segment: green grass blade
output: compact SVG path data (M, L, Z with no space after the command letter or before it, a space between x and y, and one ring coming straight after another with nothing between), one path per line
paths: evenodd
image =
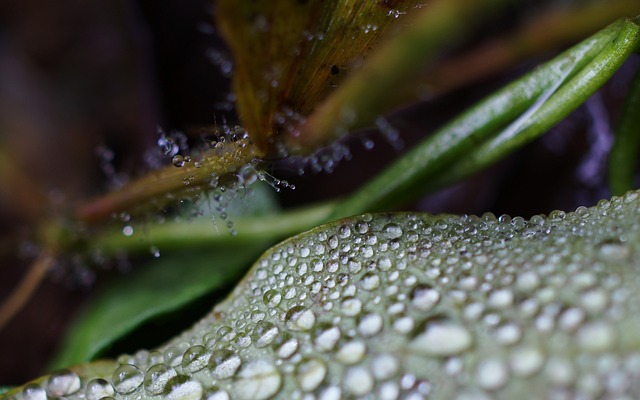
M330 219L356 214L369 210L391 207L423 192L427 180L447 165L471 151L525 112L549 89L572 73L583 68L607 47L608 43L615 38L623 26L623 22L617 22L570 49L556 58L495 93L425 140L393 164L337 207Z
M632 82L625 100L620 121L616 130L615 140L609 156L609 179L611 190L613 195L620 195L633 188L633 178L635 169L637 165L637 156L640 145L640 69Z
M564 84L547 100L531 113L527 113L527 119L520 119L496 136L479 147L465 158L429 184L431 190L459 180L476 172L509 154L540 136L567 116L599 89L618 69L624 62L640 45L640 27L634 21L626 21L616 38L582 70Z

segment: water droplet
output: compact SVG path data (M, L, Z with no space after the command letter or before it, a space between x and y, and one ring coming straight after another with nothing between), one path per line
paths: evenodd
M511 306L513 302L514 296L512 291L508 288L496 290L491 293L488 299L488 305L493 308L498 309L504 309Z
M611 349L615 341L615 332L611 326L604 322L594 322L585 325L580 328L577 333L577 340L580 347L584 350L591 352L603 352Z
M169 381L177 376L176 370L164 364L157 364L150 367L147 371L144 378L144 387L147 392L152 395L159 395L167 392Z
M307 331L312 329L315 323L316 319L314 313L310 310L306 309L301 306L295 306L288 310L285 316L285 322L287 326L290 330L297 331Z
M358 331L362 336L369 337L376 335L382 330L383 326L383 319L381 315L376 313L364 315L360 320L358 326Z
M343 380L345 389L355 396L364 396L370 393L374 386L374 380L369 370L363 367L355 367L348 369Z
M558 386L568 386L572 384L575 378L575 372L571 363L567 360L560 358L554 358L549 359L546 365L545 369L545 373L550 382Z
M333 350L341 335L340 329L337 327L332 327L321 332L317 335L314 342L315 346L319 351L326 352Z
M150 248L150 252L154 258L159 258L161 254L159 248L155 246L151 246Z
M336 359L340 362L344 364L350 365L355 364L361 361L364 357L366 353L367 348L364 342L360 341L354 341L346 343L342 346L336 354Z
M320 400L338 400L342 399L342 392L340 387L334 386L329 386L321 392L319 399Z
M496 329L495 334L495 338L497 342L503 345L512 345L518 342L521 338L523 333L521 328L517 325L513 323L508 323Z
M184 354L182 361L182 367L185 372L192 373L199 371L205 368L207 365L211 356L211 355L204 346L200 345L196 345L189 348Z
M167 396L167 400L198 400L203 399L203 393L204 391L201 383L194 380L190 380L186 379L185 381L177 383L171 387L171 390ZM210 400L210 397L206 399Z
M435 289L429 286L418 286L412 291L411 300L411 305L416 308L422 311L429 311L439 302L441 297L439 292Z
M402 228L398 225L394 223L389 223L382 228L382 234L384 238L391 240L399 238L402 236L403 232Z
M216 386L212 386L214 387L209 388L204 395L203 399L210 400L230 400L230 397L227 391L221 389Z
M46 391L49 396L56 397L64 396L76 393L81 387L81 382L79 376L73 372L67 369L62 369L54 372L50 375L47 382Z
M541 369L544 363L544 356L537 348L529 346L514 349L511 355L510 365L513 372L516 376L528 377L533 375Z
M476 373L476 379L479 386L486 390L496 390L506 385L509 377L509 372L504 362L498 359L486 359L479 363Z
M136 390L142 385L144 378L142 371L133 365L129 364L125 364L118 367L113 373L112 380L116 391L121 394L128 394Z
M94 379L89 382L86 387L85 394L87 400L99 400L104 397L113 396L115 392L113 387L108 381L104 379L98 378L99 379Z
M172 347L167 348L164 352L164 363L172 367L175 367L181 364L182 360L183 352L176 347Z
M342 303L341 310L342 314L346 316L352 317L357 316L361 312L362 308L362 303L360 299L354 298L346 298Z
M396 357L390 354L380 354L374 358L371 365L371 369L375 378L380 381L388 379L392 377L397 374L400 365Z
M125 236L129 237L133 235L134 231L133 227L129 225L126 225L123 229L122 231Z
M411 348L417 352L431 356L437 356L444 357L459 354L469 349L473 343L473 339L471 334L466 328L459 324L451 321L436 320L428 321L423 332L414 338L410 344Z
M23 396L25 400L47 400L47 395L45 389L34 383L31 383L26 385L22 392Z
M392 382L386 382L380 385L379 392L379 398L382 400L397 400L400 395L400 389L396 383L391 381Z
M297 340L295 339L291 339L286 341L282 344L278 350L278 356L283 359L287 359L291 357L295 354L298 349L299 344Z
M296 378L302 390L307 392L315 390L323 381L327 372L327 367L324 361L317 358L312 358L302 361L296 368Z
M280 372L275 366L268 362L264 361L257 361L247 364L239 371L233 386L235 397L244 400L262 400L270 398L279 392L282 384L282 377Z
M360 283L361 287L365 290L371 291L377 289L380 285L380 279L379 275L372 273L366 273L362 278Z
M257 347L264 347L272 343L275 338L279 332L278 328L272 323L267 321L259 321L256 325L251 336Z
M210 361L210 366L213 370L214 376L220 379L224 379L231 378L235 374L242 363L240 357L230 350L221 349L214 351Z
M608 241L603 243L599 246L599 254L603 260L608 261L619 262L624 260L628 258L630 254L630 250L628 246L621 242L617 240L612 241Z
M269 307L277 307L280 303L282 299L282 296L277 290L271 289L264 293L263 300L265 304Z
M184 166L185 165L185 161L184 157L178 154L172 158L172 163L174 166L175 167L180 168Z

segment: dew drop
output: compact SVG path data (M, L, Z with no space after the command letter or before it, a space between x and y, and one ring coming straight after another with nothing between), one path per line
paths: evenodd
M47 395L46 390L34 383L29 383L31 384L26 385L22 392L23 396L25 400L47 400Z
M182 361L182 367L185 372L192 373L199 371L205 368L208 362L211 355L204 346L200 345L196 345L189 348L184 354Z
M509 372L505 363L498 359L488 359L480 362L476 372L476 379L479 386L486 390L496 390L506 385L509 377Z
M172 158L172 163L174 167L180 168L184 166L185 165L185 161L184 157L178 154Z
M312 329L315 324L316 320L314 313L310 310L306 309L302 306L295 306L288 310L285 316L285 322L287 326L290 330L297 331L307 331Z
M511 369L515 375L523 377L530 377L539 371L542 367L544 363L544 356L537 348L529 346L514 349L511 355L510 366L511 364Z
M435 356L444 357L459 354L469 349L473 343L473 339L471 334L466 328L459 324L451 321L434 320L427 323L423 332L414 338L410 344L411 348L417 352L431 356Z
M317 335L314 342L315 346L319 351L326 352L333 350L341 335L340 329L337 327L332 327L321 332Z
M76 393L81 387L81 382L79 376L73 372L67 369L62 369L54 372L50 375L47 382L46 391L49 396L56 397L64 396Z
M214 351L211 357L210 363L210 367L213 368L213 372L216 377L220 379L225 379L230 378L235 375L242 362L239 356L233 353L233 351L224 349Z
M279 332L278 328L272 323L267 321L259 321L256 325L252 333L251 338L255 343L257 347L264 347L272 343L276 337Z
M399 363L396 357L390 354L380 354L374 358L371 365L371 369L375 378L380 381L388 379L396 375L399 369Z
M155 395L159 395L167 392L167 388L169 381L177 376L176 370L164 364L157 364L150 367L147 371L144 378L144 387L148 394Z
M115 392L113 386L105 379L98 378L92 380L88 383L86 387L85 394L87 400L98 400L104 397L113 396Z
M186 380L186 381L173 385L170 392L168 393L167 398L169 400L199 400L203 398L203 393L204 391L201 383L197 381L193 380Z
M133 365L129 364L125 364L118 367L113 374L112 381L117 392L121 394L128 394L136 390L142 385L144 378L142 371Z
M342 303L341 307L341 311L343 315L351 317L357 316L361 312L362 308L362 301L357 298L346 298Z
M366 350L367 348L364 342L360 341L353 341L345 344L340 348L336 354L336 359L340 362L344 364L349 365L355 364L359 362L363 359L366 354Z
M244 365L238 373L233 386L236 397L243 400L264 400L270 398L279 392L282 384L282 377L280 372L275 366L268 362L264 361L257 361Z
M280 303L282 299L282 296L277 290L271 289L264 293L263 300L265 305L269 307L277 307Z
M615 339L615 332L611 326L604 322L595 322L582 326L577 333L577 340L580 347L589 352L603 352L609 350L613 346Z
M391 240L399 238L402 236L403 232L402 228L398 225L394 223L389 223L382 228L382 234L384 238Z
M429 286L418 286L412 291L411 300L411 305L419 310L424 311L430 311L439 302L441 297L439 291Z
M369 370L364 367L352 367L345 373L344 382L344 386L347 391L355 396L364 396L368 394L373 390L374 384L374 380Z
M327 373L327 367L325 362L317 358L313 358L302 361L296 368L296 378L300 387L303 391L308 392L315 390L323 381Z
M360 320L358 326L358 331L361 335L365 337L369 337L377 335L382 329L383 325L383 319L381 315L376 313L364 315Z

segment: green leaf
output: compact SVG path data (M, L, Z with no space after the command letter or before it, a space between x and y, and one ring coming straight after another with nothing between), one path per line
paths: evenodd
M482 217L401 213L358 216L330 223L289 239L267 251L229 297L200 322L153 353L143 351L121 359L112 379L117 399L185 398L196 399L213 395L238 399L288 399L310 394L333 394L340 398L379 397L388 391L403 397L428 394L431 399L474 398L552 398L559 393L568 398L637 398L640 360L640 293L637 288L640 253L640 191L568 213L558 211L528 220L487 214ZM84 389L62 394L72 400L81 399Z
M209 251L162 256L159 260L151 262L114 281L97 294L74 324L63 347L52 364L57 368L91 360L140 326L167 313L187 308L190 303L215 290L223 288L236 281L244 272L253 259L268 245L257 240L253 245L246 245L240 248L231 246L214 248Z

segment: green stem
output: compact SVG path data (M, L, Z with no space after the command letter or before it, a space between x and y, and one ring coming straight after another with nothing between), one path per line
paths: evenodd
M134 229L134 233L129 238L120 231L108 231L90 241L93 248L99 249L107 255L112 254L125 250L131 253L140 252L148 252L151 245L155 246L163 250L209 246L217 243L224 244L236 244L249 243L257 241L276 241L312 228L326 221L328 216L335 207L334 203L321 203L281 213L255 217L232 217L237 235L231 235L225 226L218 226L209 218L200 218L189 223L184 221L170 222L145 226L144 229Z
M633 189L633 181L635 169L637 165L637 157L640 146L640 69L636 75L629 88L622 111L622 115L616 130L615 140L609 156L609 178L611 189L613 195L621 195L629 190Z
M221 147L212 149L206 152L200 162L190 162L179 168L171 166L153 172L127 185L121 189L94 200L80 207L76 213L76 217L81 221L89 223L98 223L110 219L114 213L125 212L137 212L138 208L147 207L153 202L161 206L181 195L193 191L199 192L204 188L208 188L215 179L223 180L227 176L234 174L243 166L261 157L261 152L249 141L245 139L235 142L224 142Z
M468 153L526 111L546 91L560 80L565 79L568 73L582 69L604 49L607 45L621 30L624 22L617 22L567 51L555 59L542 66L487 98L425 140L344 201L331 215L331 219L358 214L368 210L381 209L395 206L409 198L419 196L430 178L442 170L442 168Z

